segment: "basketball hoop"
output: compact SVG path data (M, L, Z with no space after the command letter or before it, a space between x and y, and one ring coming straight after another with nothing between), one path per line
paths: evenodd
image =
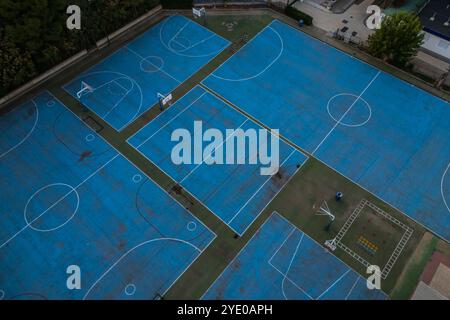
M94 91L93 87L87 84L86 82L82 81L81 82L81 88L77 93L77 98L79 99L84 95L90 93L92 93Z
M172 94L170 92L168 95L164 95L160 93L157 93L157 96L159 100L160 108L162 111L164 108L164 106L168 104L173 98Z

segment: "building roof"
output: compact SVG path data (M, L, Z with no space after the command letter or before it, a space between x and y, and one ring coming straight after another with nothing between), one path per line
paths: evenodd
M446 40L450 41L450 0L431 0L426 4L420 12L419 15L420 18L424 27L424 31L428 32ZM435 20L430 20L433 16ZM448 26L445 25L446 22L448 22Z
M412 300L448 300L448 299L441 295L439 292L422 281L418 284L418 285L411 299Z

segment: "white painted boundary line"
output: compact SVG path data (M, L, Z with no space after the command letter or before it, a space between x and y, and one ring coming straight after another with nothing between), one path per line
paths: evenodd
M314 158L335 172L343 176L356 185L378 199L387 204L391 207L404 215L419 225L432 232L439 237L443 239L449 244L450 240L431 229L411 216L407 214L391 203L385 200L373 192L362 186L362 185L318 158ZM325 45L354 59L369 66L375 70L378 70L378 73L384 73L384 72L362 60L356 58L343 51L340 50L319 39L313 37L306 33L302 32L290 25L276 19L274 19L269 25L264 28L257 34L246 44L241 48L238 52L245 48L247 44L257 37L261 33L268 27L272 25L276 21L283 25L285 25L298 32L308 37L313 40L318 41ZM405 84L409 84L422 91L430 95L439 100L448 104L448 102L440 98L435 96L428 92L392 75L388 74L388 75L405 83ZM305 154L302 148L292 141L286 137L280 134L280 138L281 137L292 145L296 147L301 153ZM201 83L206 88L215 93L230 104L234 105L238 107L236 104L232 103L227 100L221 95L210 88L204 83L205 78ZM233 55L216 68L213 72L214 72L223 66L230 59L235 55Z
M218 281L222 278L224 274L229 268L240 256L249 245L252 241L259 233L262 228L270 221L275 214L280 217L293 227L292 229L282 243L271 257L268 262L280 275L284 277L296 287L308 296L313 300L315 299L309 295L304 289L300 287L294 282L290 279L282 272L271 263L271 260L285 243L290 236L296 231L300 232L314 242L320 247L323 248L323 246L303 232L294 225L283 216L274 210L270 215L261 225L243 247L239 251L218 276L205 291L201 297L202 300L205 296ZM357 277L357 279L353 286L347 295L346 299L348 298L355 287L359 279L365 279L350 267L342 260L331 253L328 253L331 255L337 260L347 267L348 269L345 273L338 278L335 282L322 293L319 297L331 289L331 287L335 285L346 275L351 271L353 271ZM381 289L380 291L387 297L388 297Z
M63 107L71 112L74 116L80 120L81 124L85 126L90 130L97 136L99 137L108 145L125 159L139 171L146 176L149 181L150 181L166 194L167 196L177 204L185 211L191 215L193 219L197 221L214 236L209 243L205 245L202 251L183 271L172 283L166 290L162 295L165 295L179 279L197 260L202 254L211 244L217 237L217 234L212 230L198 218L188 210L178 200L172 196L161 186L149 176L144 172L140 169L131 161L124 155L106 140L102 136L98 134L91 128L85 124L83 120L70 109L67 107L60 101L50 93L49 93L54 99L60 103Z
M0 155L0 159L2 158L9 153L17 148L21 145L31 136L35 129L38 123L39 119L39 109L37 105L33 99L29 100L31 101L35 108L36 112L36 118L34 123L31 129L25 136L22 140L1 154ZM17 109L13 109L8 112L8 113L13 112L19 110ZM23 106L24 104L20 105Z
M251 39L241 47L238 51L233 54L223 62L215 69L212 71L210 75L214 74L217 71L238 53L242 51L255 39L267 29L270 28L273 23L273 21L270 23L262 29ZM206 87L208 86L203 82L210 76L208 76L199 83Z
M166 127L186 111L206 94L206 92L204 92L187 106L187 107L183 108L180 112L173 117L167 122L141 143L135 147L138 149L153 138L153 137ZM127 141L139 133L146 127L150 124L148 124L145 126L137 132L131 137L127 139ZM161 113L150 122L152 122L164 113L165 112Z
M239 232L230 226L228 222L225 221L215 213L215 211L208 207L203 201L199 199L194 195L184 186L179 182L170 174L163 170L160 166L145 155L140 149L140 148L146 141L142 143L136 147L131 144L129 140L136 135L150 124L147 124L132 136L125 141L138 152L146 159L174 181L183 187L184 190L212 213L220 220L225 224L234 232L240 236L242 236L253 223L261 214L267 207L284 188L298 172L306 162L308 158L304 153L283 142L291 148L305 156L305 160L289 178L285 183L278 191L261 210L254 218L248 226L241 232ZM220 99L213 94L209 92L202 87L198 85L189 90L183 97L182 96L179 100L188 95L192 91L197 88L202 89L206 95L206 93L210 95L214 98L222 102L231 109L241 115L248 120L255 124L256 126L268 131L272 135L278 138L280 138L272 132L263 127L262 127L244 114L234 109L227 101ZM153 121L163 114L163 112L156 117L151 121Z
M180 56L191 58L203 58L211 56L216 56L230 45L232 43L226 39L205 27L193 20L189 19L182 15L175 14L173 15L169 15L162 23L161 27L159 31L159 40L162 46L174 54ZM225 41L226 45L213 52L200 55L189 55L182 52L178 52L172 49L169 44L171 40L165 42L162 35L162 31L164 30L165 26L170 19L177 16L187 20L187 24L191 23L195 25L200 27L208 32ZM204 42L207 38L208 41L212 36L204 39L192 45L184 51L188 50L197 45Z
M449 102L421 88L416 86L413 84L395 76L392 74L385 72L363 60L360 59L328 43L323 40L314 37L309 34L304 32L289 24L284 22L277 19L275 19L271 22L276 21L283 25L285 25L303 35L311 39L319 42L326 46L347 56L354 60L355 60L368 66L375 70L394 78L399 80L404 83L436 98L449 105ZM401 69L395 68L399 71L405 72L401 70ZM415 76L416 80L420 79ZM406 75L411 77L411 75L407 74Z
M448 239L437 232L431 229L424 224L413 217L407 214L396 206L382 198L382 197L371 191L345 174L334 168L319 158L314 156L314 159L318 161L333 171L344 177L360 188L365 191L369 194L378 199L402 214L413 221L417 224L430 231L440 238L444 240L448 243L450 242L450 238ZM309 153L301 147L285 136L279 133L279 137L289 143L290 145L295 147L300 153L304 154L307 158L305 162L313 155ZM242 110L239 106L231 102L224 97L207 86L202 81L201 85L206 88L210 91L213 92L219 97L230 105L233 105L240 110ZM267 125L266 127L271 130ZM263 121L261 123L265 125ZM245 114L241 112L239 113Z
M104 62L117 53L122 50L126 49L125 47L143 37L147 34L149 30L156 27L160 24L165 24L172 16L168 16L163 19L144 31L142 33L114 51L89 68L68 81L68 82L60 86L68 93L72 96L72 95L66 88L67 86L89 74L92 69L96 68L100 64ZM231 43L230 41L224 38L194 21L182 16L184 18L190 21L196 25L208 31L213 35L222 39L226 42L226 45L217 51L207 56L212 56L204 64L200 66L198 70L188 76L186 80L190 78L198 72L207 64L211 61L226 49ZM143 113L139 113L142 106L140 106L137 114L128 122L120 128L116 130L120 132L124 129L139 117ZM170 91L174 91L180 87L184 83L182 83L177 80L179 84ZM153 105L146 110L152 109L158 102L156 100ZM125 74L125 76L132 79L137 83L138 82L131 77ZM105 120L110 126L114 128L110 123ZM107 72L109 71L103 70L102 72ZM116 73L118 71L111 71ZM93 112L91 108L89 109ZM78 99L77 100L81 102L82 102ZM142 89L141 94L142 96Z
M209 245L204 249L202 250L188 241L182 239L176 238L155 238L142 242L130 249L118 258L99 278L92 284L84 295L82 300L86 300L89 294L100 281L118 264L127 256L131 253L137 249L150 243L158 241L168 241L179 242L187 245L195 249L198 253L198 254L194 261L200 256ZM164 291L162 295L164 295L170 288L179 278L183 274L184 274L187 269L187 267L176 279L169 288ZM192 265L192 261L188 266Z
M221 278L224 273L235 261L245 249L246 249L253 239L259 232L268 222L272 216L274 214L272 213L261 225L247 242L238 252L235 256L223 270L220 274L206 290L200 299L202 300L206 293L210 292L209 291L216 282Z
M352 109L355 104L360 100L363 95L369 88L372 84L378 77L382 71L378 71L377 73L372 79L369 83L355 100L341 117L335 124L332 128L328 133L317 146L312 153L312 155L314 155L325 141L337 127L342 121L345 117Z
M444 182L446 178L447 172L449 172L450 166L450 162L447 167L442 176L441 181L440 190L441 188L441 193L444 204L446 207L449 213L450 213L450 208L447 202L446 195L444 193ZM1 155L0 157L1 159Z
M86 178L83 180L76 186L56 201L49 207L32 220L29 222L11 237L5 241L5 242L0 245L0 249L2 248L15 238L17 236L30 226L47 212L57 205L62 201L69 195L84 184L87 181L95 175L101 170L105 167L111 162L119 156L119 154L117 154L114 156L103 165L98 168Z
M272 67L272 65L276 63L282 55L284 51L284 43L283 39L279 33L274 29L269 26L267 29L270 30L276 34L280 41L281 45L280 50L277 56L262 70L256 74L247 77L234 79L218 76L214 73L218 70L217 69L212 73L210 75L216 78L224 81L235 82L241 82L250 80L258 77ZM251 43L251 40L244 45L241 49L247 45L249 43ZM235 56L235 54L234 54L228 59Z
M161 190L172 200L177 204L187 213L191 215L193 219L197 221L206 229L213 235L213 237L208 244L206 244L201 252L180 274L172 283L166 290L163 295L167 293L170 289L178 280L203 253L217 237L217 234L213 231L199 219L183 206L178 200L173 197L153 179L140 169L131 161L124 155L100 135L87 125L82 119L63 103L57 98L47 91L47 93L56 101L60 103L63 108L73 114L79 121L81 125L86 127L93 134L101 139L114 150L117 154L106 163L98 169L86 179L81 183L84 183L95 175L120 155L129 163L133 166L144 175L155 185ZM0 246L0 250L6 243L8 243L24 230L25 230L28 225L33 223L36 220L34 219L5 243ZM83 184L79 184L75 189L81 186ZM36 219L40 217L39 215Z
M288 223L292 225L292 230L280 246L268 261L268 264L275 269L286 279L290 282L296 287L304 293L312 300L318 300L327 292L339 282L352 269L348 268L349 269L342 274L344 275L339 276L335 282L334 282L326 289L316 298L314 298L304 289L288 276L293 261L297 255L299 247L303 239L306 234L297 228L289 222ZM277 254L281 248L285 245L287 241L292 235L296 231L302 232L301 238L293 255L287 271L285 272L280 271L272 262L273 259ZM287 299L284 293L284 288L282 287L283 294L287 301ZM309 236L306 237L310 238Z
M232 222L240 213L251 201L259 192L267 183L269 181L270 181L273 176L269 176L266 180L255 192L245 203L231 219L228 223L231 224ZM292 147L293 150L286 158L282 163L280 166L280 168L286 163L295 152L299 152L293 148Z
M269 265L280 274L282 278L281 289L283 295L286 301L287 300L288 300L284 291L284 283L286 279L288 281L293 285L299 290L305 294L310 300L315 300L308 292L301 287L288 277L285 273L281 271L271 263L269 261L268 263Z
M393 223L405 231L400 239L386 263L381 271L384 276L381 278L386 279L389 274L390 270L388 271L386 275L384 275L390 263L392 264L391 270L392 269L397 259L401 254L406 246L407 242L413 233L415 231L390 215L374 204L367 200L361 200L362 205L360 209L356 208L355 211L359 210L356 216L350 225L346 229L344 233L338 238L336 236L336 243L339 248L343 250L354 258L359 262L365 266L371 265L371 264L343 243L341 241L344 237L347 232L362 213L365 207L368 207L375 210L377 216L381 216L382 219L385 219L392 223ZM398 252L398 256L394 258L393 256L396 250L400 245L403 241L404 239L405 242ZM343 226L338 232L339 233L345 226L345 222ZM348 217L350 218L354 212Z
M345 298L345 300L349 300L348 299L353 291L357 284L361 278L362 277L357 277L356 281L354 283L349 292Z
M341 259L332 253L321 244L316 241L316 240L309 236L300 229L298 228L294 225L282 215L280 214L276 211L274 211L271 215L276 214L286 221L288 223L298 230L298 231L303 233L311 240L319 246L325 250L327 250L328 254L332 255L335 259L339 261L349 269L353 271L358 277L364 279L364 280L366 279L362 276L345 262ZM388 295L381 290L378 291L380 291L385 295L388 297Z
M159 67L155 65L137 52L129 47L129 45L126 45L122 48L124 48L132 53L141 59L141 61L146 61L151 65L155 67L155 69L159 70L160 71L175 81L179 84L183 83L177 79L173 76L171 75L162 68L157 68ZM165 62L163 58L161 56L161 59Z
M212 151L206 158L202 160L202 162L192 169L186 176L181 179L179 183L181 184L182 183L187 179L207 160L211 158L212 154ZM226 137L226 139L222 141L222 143L218 146L221 147L226 143L229 139L235 136L237 130L241 128L248 120L249 119L245 119L238 127L238 128L233 131L233 133Z

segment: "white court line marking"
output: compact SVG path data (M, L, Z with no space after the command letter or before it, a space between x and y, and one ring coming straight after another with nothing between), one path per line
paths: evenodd
M441 193L443 200L444 203L448 211L450 212L450 208L447 202L446 197L444 193L444 183L446 175L450 167L450 162L447 167L442 176L441 181Z
M274 175L270 175L266 180L256 191L246 202L239 210L231 219L228 223L229 224L233 223L232 222L240 213L249 203L259 192L273 176ZM295 149L294 149L283 162L280 166L280 168L283 166L296 151Z
M329 251L327 249L327 254L332 256L335 259L345 266L350 270L354 271L360 278L364 278L345 262L341 259ZM305 233L300 229L298 228L294 225L287 219L282 215L277 212L278 211L273 211L272 215L276 214L277 215L285 221L292 226L297 230L303 233ZM313 242L318 246L325 249L322 244L319 243L314 239L305 234L308 238L310 240ZM387 297L389 297L388 295L381 290L378 290L382 293Z
M279 273L282 277L288 281L298 289L302 292L311 300L315 300L312 296L308 294L308 292L301 287L293 281L293 280L286 276L286 274L281 271L276 267L273 264L269 263L269 265ZM286 300L288 300L283 291L284 290L282 286L282 293L284 296Z
M99 89L113 82L120 79L125 79L131 83L136 86L139 91L140 96L140 100L139 105L137 110L130 120L121 127L117 129L107 121L105 120L110 125L116 130L121 131L132 122L137 118L140 113L142 107L143 101L143 94L142 89L136 80L130 76L120 72L114 71L96 71L82 74L77 77L66 85L64 86L64 90L73 96L73 95L70 91L65 88L72 84L76 81L80 81L94 75L99 74L107 74L118 75L119 77L112 80L106 82L95 88L94 87L94 92ZM95 112L98 116L98 113L93 110L93 107L88 107ZM80 99L76 98L78 101L82 102ZM117 52L122 49L121 47ZM91 69L95 67L94 65Z
M203 92L200 96L193 101L186 107L183 109L177 114L162 126L155 132L143 141L143 142L136 146L136 149L138 149L143 145L149 141L151 139L158 133L167 126L171 123L182 114L187 110L199 100L207 93L205 92ZM156 120L156 119L157 118L153 119ZM144 126L143 130L145 128ZM161 115L163 114L162 112Z
M39 112L38 107L34 100L33 99L29 100L31 101L35 108L35 110L36 116L35 121L31 129L23 139L18 143L9 149L4 152L0 155L0 159L9 153L17 148L21 145L31 136L35 129L37 125L39 118Z
M271 24L275 21L284 26L286 26L300 34L316 42L319 42L323 45L349 57L351 59L370 67L374 70L382 71L378 69L378 68L365 61L358 58L342 50L341 50L327 42L313 36L307 33L303 32L297 28L289 24L283 22L277 19L274 19ZM432 96L432 97L437 99L444 103L449 104L449 102L441 98L431 94L427 91L419 87L415 86L415 85L400 78L396 77L392 74L386 72L382 72L388 76L394 78L405 84L415 88L417 90Z
M362 96L369 88L372 84L378 77L382 71L378 71L377 73L369 83L355 100L341 117L327 134L318 145L311 154L314 155L316 152L321 146L325 141L342 121L345 117L351 110L353 107Z
M118 82L119 81L116 81L120 79L116 79L112 81L124 90L124 91L128 92L132 90L134 86L134 83L132 83L132 87L131 89L127 89Z
M157 183L153 179L140 169L111 144L100 135L96 133L93 129L86 125L79 116L75 114L72 110L68 108L58 99L49 92L47 91L48 94L53 97L54 100L58 101L63 108L70 113L79 121L81 125L85 127L102 140L114 150L118 154L104 165L105 168L112 160L120 155L130 164L143 174L156 186L182 209L207 230L214 236L210 241L210 242L205 245L203 250L201 253L208 248L213 241L217 238L217 234L195 216L186 209L178 200L173 197L163 188ZM201 255L200 253L191 263L187 265L185 269L180 273L178 277L174 280L163 294L164 296L178 280L190 267ZM5 243L0 246L0 250L5 244ZM19 234L17 234L12 238L14 238ZM9 239L8 242L9 242L13 239ZM18 233L20 233L24 230L22 230ZM94 173L92 176L96 174ZM34 221L30 222L33 223Z
M181 47L186 50L190 48L188 47L187 47L183 44L177 40L172 40L172 42L173 42Z
M284 285L287 277L292 266L292 264L294 260L298 253L298 251L300 247L304 237L304 233L303 232L299 241L293 254L289 264L285 275L282 281L281 287L282 293L286 301L288 299L285 292Z
M32 224L36 221L47 212L50 210L66 198L70 194L81 186L92 177L102 169L105 167L112 161L120 155L118 154L117 154L103 165L92 173L80 183L70 191L65 194L65 195L61 197L53 204L32 220L23 227L12 236L3 243L0 245L0 249L2 248L10 242L16 237L20 234Z
M347 96L354 97L362 101L368 110L369 114L366 120L360 123L352 124L347 123L343 122L340 122L341 125L349 127L353 127L353 128L362 126L369 122L372 116L372 111L371 107L367 101L361 97L358 98L356 95L349 93L339 93L341 94L337 94L329 99L327 105L327 111L329 115L335 122L339 122L339 120L335 118L332 114L330 107L330 105L331 101L340 96Z
M212 153L214 152L211 152L206 158L202 160L202 162L192 169L179 183L180 184L184 181L195 171L207 160L212 157ZM235 136L237 130L241 128L248 120L249 119L246 119L240 124L238 128L234 130L232 134L231 134L224 140L222 142L218 147L219 148L227 142L230 138Z
M244 234L253 223L270 204L275 198L293 178L307 161L309 157L301 151L297 150L300 154L305 155L305 160L281 187L267 203L241 233L230 226L229 226L227 222L225 221L218 215L205 203L193 194L187 189L184 190L196 200L212 213L229 228L240 236ZM271 131L266 129L244 114L239 112L230 106L229 102L220 99L210 92L206 90L202 87L197 85L190 90L183 97L188 95L197 88L199 88L203 91L212 95L216 99L223 102L227 106L236 112L242 115L253 123L260 128L267 130L270 134L278 138L280 137L276 135ZM136 147L132 145L129 141L140 132L146 128L149 124L146 125L126 141L133 147L146 159L166 175L176 182L178 181L175 178L142 152L139 148L142 144ZM154 121L165 113L160 113L153 121ZM285 142L282 142L288 145L290 145Z
M267 28L274 32L278 37L280 41L281 45L281 47L278 55L274 58L272 62L271 62L261 71L255 75L243 78L234 79L222 77L215 74L216 69L211 75L212 76L221 80L233 82L238 82L250 80L255 78L258 77L269 69L273 64L277 62L282 55L284 51L284 43L282 38L280 34L274 29L269 26L269 27L264 28L263 30ZM250 43L251 41L247 42Z
M261 225L247 242L239 251L235 256L229 263L222 271L219 276L215 279L201 297L200 300L202 300L205 295L222 276L227 269L231 266L244 250L248 247L251 242L258 234L262 228L266 225L273 215L273 212Z
M115 110L115 109L129 94L133 89L134 87L134 82L132 88L127 91L114 105L114 106L107 111L101 118L104 119L106 119L111 112ZM117 83L116 81L113 82Z
M148 61L147 62L155 67L155 69L157 69L168 76L169 77L175 81L179 84L181 84L181 81L180 81L173 76L171 75L162 68L157 68L159 67L153 64L153 63L149 61L144 57L132 49L127 46L124 46L124 48L128 50L134 54L142 60Z
M71 221L76 214L78 210L80 202L80 199L79 194L76 190L75 191L71 185L64 183L52 183L41 188L31 195L26 204L23 212L24 218L24 220L29 227L34 230L38 232L49 232L54 231L61 228ZM34 227L32 224L28 222L27 214L27 210L30 203L34 198L37 194L49 188L53 187L54 186L61 186L68 187L73 192L75 192L75 195L77 199L77 203L75 208L73 212L69 218L61 224L55 227L47 229L42 229Z
M188 25L190 23L189 20L184 24L184 26L179 29L175 34L168 42L169 43L175 40L178 36Z
M141 243L130 249L121 256L94 282L84 295L83 300L86 300L88 295L101 280L121 261L128 255L135 250L147 244L152 243L158 241L170 241L179 242L187 245L195 249L198 253L197 257L201 255L203 251L196 246L189 242L181 239L175 238L155 238L157 239L153 239L145 241Z
M356 286L359 281L361 277L358 275L356 280L351 288L349 292L345 298L345 300L349 300L348 299Z
M216 35L217 34L213 34L210 36L206 37L206 38L195 43L190 45L189 47L185 47L185 51L184 49L183 52L191 49L196 47L201 44L204 43L209 40L215 37Z

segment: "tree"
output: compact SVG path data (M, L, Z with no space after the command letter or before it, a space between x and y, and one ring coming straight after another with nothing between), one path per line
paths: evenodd
M403 12L398 12L383 19L381 26L374 34L370 35L368 40L369 52L373 55L398 66L405 66L410 59L416 55L419 48L423 42L424 36L420 19L414 14Z
M36 75L36 73L34 65L29 54L21 54L20 50L16 47L12 41L5 37L2 30L0 30L0 96L2 96L12 89L23 83Z

